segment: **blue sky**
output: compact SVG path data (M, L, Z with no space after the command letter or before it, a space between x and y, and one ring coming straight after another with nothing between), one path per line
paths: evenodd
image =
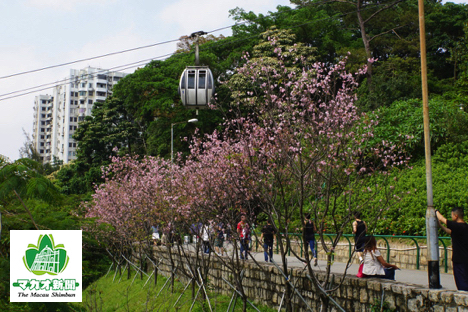
M179 38L197 31L209 31L234 24L227 11L236 7L257 13L267 13L275 10L278 5L290 5L288 0L146 0L16 0L12 1L0 0L0 11L2 15L0 22L1 35L0 46L0 77L12 74L76 60ZM80 69L88 66L104 68L109 68L164 55L176 51L176 42L155 47L38 72L0 80L0 95L10 92L57 81L67 77L71 68ZM22 129L32 133L34 95L53 93L51 89L19 97L0 101L0 154L14 160L19 157L19 149L25 140ZM230 30L226 29L212 35L230 35ZM134 68L124 71L133 72ZM458 2L466 4L468 0Z

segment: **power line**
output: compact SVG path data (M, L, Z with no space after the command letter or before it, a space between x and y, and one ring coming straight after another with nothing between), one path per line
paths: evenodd
M55 83L50 83L38 86L25 89L12 92L5 94L0 95L0 102L5 100L22 96L34 93L41 91L48 90L51 88L68 84L74 78L67 78L60 81L58 81L63 83L53 82ZM158 57L139 61L127 64L114 67L96 72L97 73L92 73L85 75L88 77L92 76L95 74L107 72L111 70L117 71L118 70L122 71L128 69L133 68L139 65L145 65L154 60L159 58L163 58L172 55L172 53ZM14 95L7 97L2 97L4 96L16 93L21 92L24 93ZM43 86L48 86L48 87L37 89ZM35 90L29 91L31 89ZM27 91L29 92L22 92Z
M166 44L174 42L180 41L180 38L170 40L147 45L129 49L113 52L108 53L92 57L80 59L72 61L54 65L52 65L36 69L20 72L3 76L0 76L0 80L27 74L64 66L82 62L92 60L125 53L148 48ZM287 12L272 12L271 14L263 15L255 19L251 20L245 21L213 30L206 33L211 33L230 28L244 24L253 22L262 19L269 17L276 16ZM330 0L325 0L320 2L315 2L309 5L319 6L320 5L330 3ZM300 6L291 10L299 10ZM379 7L379 4L375 5Z
M99 56L65 63L19 73L1 77L0 79L16 76L48 69L67 65L87 60L95 59L136 50L159 45L165 44L176 41L181 39L176 39L136 48L115 52L109 53ZM0 101L26 95L37 92L46 90L56 86L64 85L69 83L70 78L59 81L65 83L58 84L54 82L28 88L7 93L0 95ZM159 59L174 55L174 53L164 55L128 64L118 66L102 71L104 72L118 68L119 70L123 70L135 67L135 66L126 67L127 66L136 64L145 65L151 61L157 59ZM280 12L278 13L273 13L269 15L262 16L252 20L248 20L228 26L207 32L210 33L252 22L269 17L276 17L276 16L287 12ZM355 13L359 11L351 11L339 15L328 17L289 27L291 29L314 23L332 19L340 18L350 14ZM214 44L226 45L241 41L247 40L258 36L258 34L241 38L228 42L217 42ZM364 7L361 11L384 5L385 4L377 4L372 6ZM313 5L318 5L330 3L330 1L324 1L315 3ZM49 86L41 89L36 89L44 86ZM213 48L203 49L200 50L207 50ZM16 93L24 92L25 93L17 94ZM8 95L13 95L5 98ZM300 8L296 8L295 10Z
M64 63L49 66L37 69L21 72L0 77L0 80L3 79L9 78L26 74L37 72L45 70L64 66L81 62L90 60L97 59L110 56L129 52L147 48L165 44L173 42L179 41L179 39L172 39L174 40L170 40L139 47L109 53L93 57L81 59Z
M0 101L7 99L16 97L32 93L49 89L56 86L60 86L68 84L74 78L65 78L65 79L57 81L36 86L7 93L0 95ZM153 58L142 60L135 62L104 69L99 70L95 73L90 73L85 76L90 77L95 74L104 73L110 71L114 71L123 70L135 67L139 65L145 65L151 61L157 59L166 57L172 55L172 53ZM4 96L12 95L18 93L24 92L27 91L31 91L22 94L9 97ZM42 89L37 89L41 87ZM42 87L47 87L43 88Z

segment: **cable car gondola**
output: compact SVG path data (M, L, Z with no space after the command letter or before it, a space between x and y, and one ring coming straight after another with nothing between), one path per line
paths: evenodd
M211 70L206 66L187 66L181 76L179 84L179 92L183 105L188 108L199 109L205 108L209 104L214 91L214 79Z

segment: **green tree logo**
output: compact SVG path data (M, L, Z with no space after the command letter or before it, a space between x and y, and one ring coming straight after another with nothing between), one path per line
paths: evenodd
M56 275L64 271L68 264L69 258L63 244L55 245L52 234L47 235L40 235L38 239L37 245L29 244L24 256L23 257L23 261L27 269L35 275L42 275L46 273L52 275Z

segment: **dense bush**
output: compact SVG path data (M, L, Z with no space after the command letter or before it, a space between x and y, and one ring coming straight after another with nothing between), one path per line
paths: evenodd
M393 174L398 177L395 187L396 193L410 193L402 197L398 206L390 208L387 213L376 222L374 230L374 234L417 235L426 235L425 216L427 206L426 175L425 162L423 158L414 164L413 169L409 169ZM464 142L457 144L452 143L441 146L432 158L433 197L435 208L441 211L442 214L449 218L451 209L455 205L464 207L468 207L468 199L466 187L468 180L468 142Z

